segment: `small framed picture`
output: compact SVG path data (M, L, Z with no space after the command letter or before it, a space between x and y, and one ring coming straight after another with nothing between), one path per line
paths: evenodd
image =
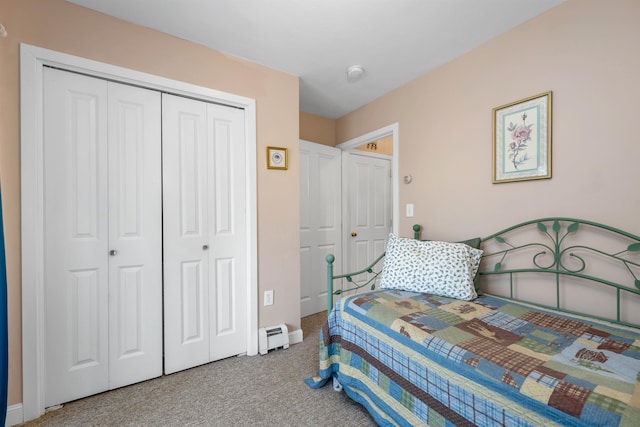
M279 169L284 170L288 169L287 148L273 147L267 147L267 169Z
M551 178L551 158L552 92L550 91L498 107L493 109L493 183L498 183Z

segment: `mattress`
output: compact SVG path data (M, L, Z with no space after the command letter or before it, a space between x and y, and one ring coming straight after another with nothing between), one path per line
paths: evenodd
M349 396L364 405L379 425L486 426L535 426L546 425L581 426L640 426L640 330L584 317L568 315L489 295L483 295L473 301L463 301L434 295L394 290L382 290L345 298L336 304L321 332L319 376L306 380L310 387L321 387L332 378L336 378Z

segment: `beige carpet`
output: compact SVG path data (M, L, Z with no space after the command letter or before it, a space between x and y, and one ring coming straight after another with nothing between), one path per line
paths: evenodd
M292 346L288 349L271 351L266 356L234 357L65 404L61 409L48 412L39 419L23 424L27 426L309 426L334 425L359 427L374 426L375 422L361 405L353 402L343 393L334 392L330 384L319 390L309 389L303 380L318 373L318 349L319 331L326 318L326 312L302 318L303 342Z

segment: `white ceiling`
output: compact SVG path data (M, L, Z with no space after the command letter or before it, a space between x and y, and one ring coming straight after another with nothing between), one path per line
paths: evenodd
M300 84L300 110L333 119L343 116L378 97L459 56L490 39L560 4L565 0L67 0L74 3L150 28L298 76ZM346 68L358 64L366 69L362 79L353 83L346 80ZM514 65L521 55L517 52L504 52L514 56Z

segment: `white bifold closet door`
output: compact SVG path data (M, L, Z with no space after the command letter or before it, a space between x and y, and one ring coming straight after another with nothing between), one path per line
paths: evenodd
M171 95L163 95L164 290L164 317L165 373L170 373L238 354L245 353L247 349L246 274L247 253L245 180L246 176L244 133L244 110Z
M160 93L54 69L44 69L44 240L45 406L50 406L162 375L162 273L161 106Z

